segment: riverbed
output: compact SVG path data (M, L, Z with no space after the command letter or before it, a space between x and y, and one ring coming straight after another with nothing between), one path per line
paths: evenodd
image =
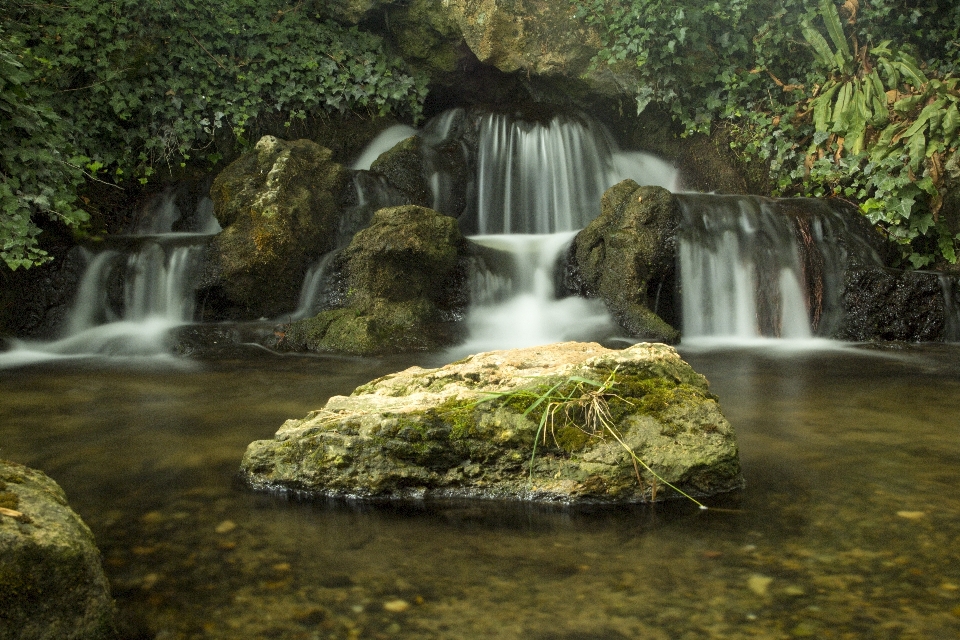
M647 507L574 509L493 503L385 504L319 502L251 492L235 480L240 459L249 441L271 437L285 419L299 417L366 381L413 364L438 365L440 356L417 355L381 359L281 356L255 349L208 360L108 365L101 361L62 361L0 371L0 456L44 471L59 482L96 537L118 607L124 639L504 638L533 639L941 638L960 635L960 345L789 351L768 346L680 351L709 381L737 435L747 488L735 494L709 499L706 512L684 501Z

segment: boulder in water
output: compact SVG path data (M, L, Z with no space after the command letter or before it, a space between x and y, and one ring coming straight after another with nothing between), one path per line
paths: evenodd
M582 295L601 298L622 327L630 336L668 343L679 342L679 332L657 313L673 318L673 300L676 276L676 233L680 218L679 205L671 193L660 187L642 187L632 180L626 180L607 190L603 195L600 215L576 236L570 250L570 260L567 276L568 286Z
M115 638L115 609L92 533L76 513L68 506L65 494L58 484L43 473L15 463L0 461L0 640L48 639L97 640Z
M285 332L284 344L293 350L330 351L364 355L434 349L451 343L450 326L465 307L465 266L462 257L466 251L466 241L460 233L455 219L413 204L378 210L369 226L356 234L348 247L337 256L337 268L343 275L345 304L342 308L324 311L314 317L292 323Z
M245 310L248 317L270 316L283 309L295 308L300 287L306 268L319 256L333 248L339 217L339 200L347 175L343 167L331 160L332 151L308 140L285 141L266 135L256 145L255 151L242 156L221 172L214 181L211 191L216 216L223 230L213 241L213 255L219 282L228 301Z
M571 342L516 350L481 353L437 369L412 368L364 384L347 397L332 397L323 408L299 420L287 420L273 439L250 443L241 465L242 476L255 488L287 490L320 496L376 498L469 497L571 503L609 502L632 503L678 497L664 481L691 495L702 496L739 488L742 482L734 430L722 414L705 378L693 370L669 345L642 343L618 352L596 344Z

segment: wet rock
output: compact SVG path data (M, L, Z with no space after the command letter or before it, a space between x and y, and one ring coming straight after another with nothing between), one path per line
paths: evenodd
M360 386L348 397L338 396L301 420L287 420L273 439L250 443L241 465L242 476L254 488L288 490L321 496L384 498L470 497L565 502L644 502L678 496L663 481L693 495L708 495L741 487L740 467L734 432L708 389L707 381L666 345L641 343L623 351L608 350L594 343L568 343L478 354L437 369L410 368ZM577 399L567 405L534 402L551 389ZM606 426L586 416L587 410L605 410ZM610 383L603 392L579 379Z
M465 265L463 259L468 247L454 219L420 206L409 205L377 210L369 227L357 233L348 247L337 256L337 269L344 273L345 303L342 308L324 311L312 318L292 323L285 331L285 347L292 350L327 351L356 354L373 354L433 349L450 343L454 339L450 326L465 306Z
M888 340L899 341L941 341L945 334L945 304L943 284L939 275L931 272L901 271L879 267L862 266L849 269L844 278L841 302L844 310L844 319L836 334L837 339L857 341Z
M571 247L567 278L568 286L582 295L601 298L621 326L631 336L668 343L677 343L680 334L659 313L673 321L673 292L675 288L676 232L680 218L679 204L668 191L659 187L641 187L632 180L626 180L605 191L602 199L600 216L576 236Z
M211 272L215 273L226 299L245 310L247 317L275 315L279 310L295 308L304 273L308 266L321 255L333 248L339 219L338 199L346 181L346 171L331 159L332 151L308 140L285 141L266 135L258 142L254 151L240 157L216 177L211 190L215 214L223 230L214 240Z
M115 609L92 532L69 506L63 490L44 473L10 462L0 461L0 483L6 504L16 504L16 509L0 508L0 640L50 639L91 640L114 638Z
M423 163L421 149L421 140L419 136L410 136L379 156L371 165L371 171L382 175L395 188L406 196L410 204L427 206L431 203L432 197L423 170Z

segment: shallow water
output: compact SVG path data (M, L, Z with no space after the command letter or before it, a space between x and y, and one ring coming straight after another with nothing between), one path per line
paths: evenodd
M278 357L257 350L241 358L146 370L65 362L0 372L0 456L42 469L59 482L98 539L127 638L422 638L643 639L760 638L943 638L960 636L960 404L960 346L930 346L891 351L776 352L763 348L681 350L694 367L708 376L728 418L737 429L747 489L713 501L705 513L688 504L582 511L485 503L384 506L297 502L236 487L234 475L247 442L271 436L285 418L300 417L333 394L425 358L361 359Z

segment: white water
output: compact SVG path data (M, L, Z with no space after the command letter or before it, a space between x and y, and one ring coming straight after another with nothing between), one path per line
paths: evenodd
M468 239L487 248L471 277L471 305L465 321L469 337L461 349L482 350L528 346L566 340L597 340L616 335L617 329L601 301L573 297L557 298L553 282L555 265L575 234L599 214L602 193L625 178L675 191L679 174L672 165L646 153L619 150L609 134L586 116L574 118L558 116L545 123L521 121L503 114L452 109L434 118L419 131L403 126L390 127L374 140L354 163L354 169L368 170L377 157L413 134L421 137L426 178L433 196L433 207L440 212L460 216L461 228L475 232ZM290 317L297 319L317 313L328 256L313 267L302 285L299 307ZM371 199L394 205L371 191L384 188L368 175L356 181L360 205ZM465 191L465 210L457 210L457 189ZM458 172L470 166L468 178Z
M599 214L600 198L605 190L624 179L630 178L642 185L660 185L672 191L676 186L677 172L672 166L648 154L636 152L620 152L608 134L597 124L556 117L547 125L518 122L499 114L490 114L480 118L477 163L477 188L476 213L479 234L506 233L555 233L583 228Z
M524 234L472 236L470 241L492 250L481 253L483 265L472 273L470 281L472 305L466 320L469 336L466 343L456 348L456 352L465 354L497 349L516 348L570 340L586 341L603 339L616 335L618 330L601 301L574 297L556 298L554 276L557 258L569 245L576 231L536 236Z
M87 265L80 282L74 304L60 338L52 341L12 341L12 349L0 354L0 368L63 358L107 358L113 360L133 360L173 361L168 336L170 330L192 320L195 308L190 276L197 260L210 234L221 229L212 216L212 205L206 197L198 203L195 223L204 233L171 232L172 227L182 216L175 203L175 194L171 189L149 203L135 220L132 232L124 243L134 248L113 247L94 252L82 249ZM111 289L119 287L117 278L122 278L123 301L111 300Z
M418 133L417 129L406 125L399 124L388 128L379 134L368 146L355 161L352 167L355 170L369 170L373 162L383 153L389 150L400 142Z
M679 263L682 312L683 346L771 345L774 340L782 348L821 348L833 343L815 336L811 324L806 277L798 251L795 229L791 220L774 206L774 201L762 198L731 196L707 196L686 194L679 197L684 217L679 236Z
M474 243L495 251L482 252L481 266L471 275L471 306L466 317L468 340L456 349L457 353L532 346L570 340L606 340L620 333L602 301L573 297L557 298L554 281L557 265L576 233L599 214L601 194L608 188L629 177L640 184L677 188L677 170L658 158L639 152L621 152L603 128L587 119L554 118L547 124L516 121L502 114L484 114L471 118L478 137L474 190L477 200L468 203L466 216L473 218L479 234L468 237ZM442 116L444 122L432 129L431 144L436 144L455 129L454 121L464 114L455 112ZM448 183L442 176L434 176L433 184ZM435 201L443 202L443 194L434 193Z

